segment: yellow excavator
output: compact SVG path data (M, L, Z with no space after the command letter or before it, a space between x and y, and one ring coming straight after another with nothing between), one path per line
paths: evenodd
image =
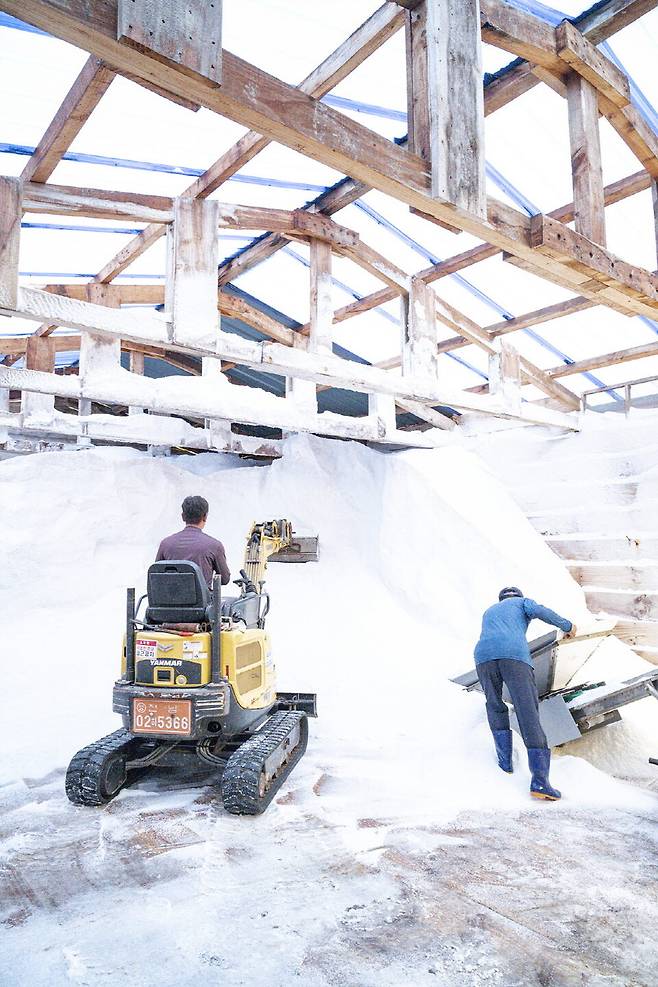
M135 606L135 589L127 590L127 617L120 679L114 685L112 709L123 717L123 728L85 747L73 757L66 774L66 794L77 805L103 806L155 764L166 766L189 765L190 761L222 770L220 786L224 808L232 814L262 814L306 750L308 735L308 716L316 716L316 694L276 692L275 670L264 622L270 608L270 595L263 590L267 561L273 555L293 546L293 533L289 520L253 523L247 539L244 566L237 581L239 596L222 599L220 580L216 575L211 593L199 567L188 560L157 562L148 567L147 592ZM143 619L138 616L146 600Z

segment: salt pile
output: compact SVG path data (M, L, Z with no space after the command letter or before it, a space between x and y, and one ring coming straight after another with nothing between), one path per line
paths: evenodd
M493 759L482 696L464 693L448 679L470 667L482 612L496 597L500 586L511 583L577 622L586 618L583 594L504 490L471 453L453 444L432 452L414 451L385 455L356 444L294 436L287 441L284 458L269 467L253 466L226 455L155 459L131 449L97 449L17 458L0 463L4 561L0 576L4 613L4 652L13 656L11 697L6 693L0 736L3 783L13 783L65 767L75 749L120 726L111 709L111 687L118 670L126 585L143 592L146 571L162 536L178 529L182 497L198 492L210 501L208 532L223 539L232 571L237 575L251 521L287 516L299 534L319 533L321 552L319 564L270 566L267 574L273 609L268 621L281 688L317 691L320 718L312 723L310 752L296 772L297 778L327 776L326 811L341 819L378 815L426 820L453 815L465 808L529 808L525 758L512 778L501 777ZM575 805L635 805L647 796L599 772L582 758L558 757L553 779ZM530 628L536 637L547 629L538 623Z

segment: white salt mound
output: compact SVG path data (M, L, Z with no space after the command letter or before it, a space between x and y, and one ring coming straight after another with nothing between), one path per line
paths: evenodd
M332 780L325 795L337 814L434 819L468 808L530 808L526 759L517 755L518 771L506 778L495 765L481 695L464 693L448 679L471 666L482 613L505 584L521 585L525 593L577 621L585 619L584 595L501 486L471 453L457 447L385 455L359 445L298 436L287 440L284 458L269 467L251 466L227 455L155 459L134 450L102 448L11 459L0 463L0 510L3 521L4 564L0 570L5 654L12 656L12 692L4 691L0 738L3 755L0 782L15 782L65 767L76 749L120 726L111 709L111 689L118 672L127 585L144 590L146 570L162 537L180 528L180 503L187 494L205 495L211 507L207 531L223 540L233 573L241 567L246 534L253 520L287 516L299 534L320 534L320 562L303 565L270 565L267 578L273 606L268 622L281 688L317 691L320 719L312 722L309 754L295 774L321 768ZM605 775L580 757L556 758L553 781L575 805L635 805L650 797ZM607 764L596 754L601 767L620 768L618 752ZM545 633L545 625L534 623L530 636ZM583 753L593 754L592 741L581 741Z

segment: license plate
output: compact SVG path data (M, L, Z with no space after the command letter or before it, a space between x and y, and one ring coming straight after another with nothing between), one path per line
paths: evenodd
M134 699L132 707L132 721L131 732L135 734L160 734L186 736L191 735L191 700L150 700Z

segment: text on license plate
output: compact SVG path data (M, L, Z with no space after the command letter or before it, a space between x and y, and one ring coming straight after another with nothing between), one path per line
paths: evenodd
M151 733L181 735L188 736L191 732L191 700L150 700L134 699L132 707L132 720L131 733Z

